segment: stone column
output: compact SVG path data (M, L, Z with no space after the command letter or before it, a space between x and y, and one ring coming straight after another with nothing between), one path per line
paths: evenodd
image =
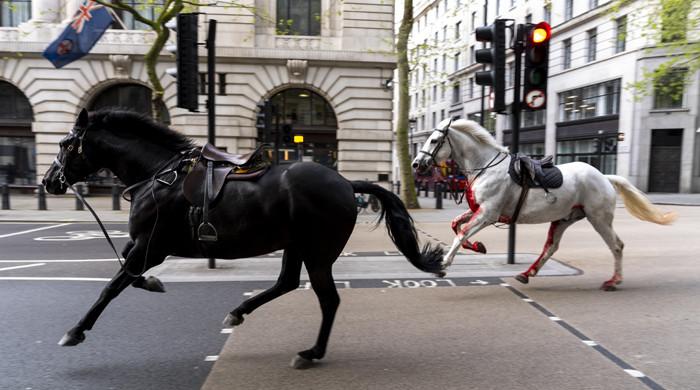
M35 23L57 23L61 21L63 14L60 0L33 0L31 4L32 10L32 21Z

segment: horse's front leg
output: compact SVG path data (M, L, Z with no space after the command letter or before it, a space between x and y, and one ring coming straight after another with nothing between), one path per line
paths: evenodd
M469 220L473 213L470 209L468 211L458 216L452 221L451 225L452 229L456 235L459 234L462 225ZM462 244L462 248L472 250L479 253L487 253L485 246L479 241L470 242L466 239Z
M121 268L103 290L98 299L79 322L76 326L69 330L59 342L58 344L62 346L74 346L84 341L85 337L84 331L91 329L100 315L111 301L115 298L127 287L139 278L138 274L160 263L164 260L164 256L156 258L155 256L149 255L149 263L145 264L144 250L140 250L138 246L134 246L131 250L123 268Z
M455 238L452 245L447 253L443 256L443 268L447 268L451 265L458 250L462 243L482 229L486 226L494 221L490 213L486 213L483 208L478 208L473 214L465 225Z

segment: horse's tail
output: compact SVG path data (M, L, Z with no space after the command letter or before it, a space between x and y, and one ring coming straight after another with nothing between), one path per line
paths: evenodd
M363 181L351 181L354 192L374 195L380 201L382 208L377 223L385 219L388 233L395 245L410 262L417 268L425 272L443 274L442 256L444 252L442 247L433 247L427 242L421 251L419 247L417 233L414 226L413 220L399 197L378 185Z
M604 175L612 183L616 190L621 196L628 211L638 219L664 225L670 224L676 220L677 216L676 212L664 212L654 206L644 193L632 185L626 178L615 175Z

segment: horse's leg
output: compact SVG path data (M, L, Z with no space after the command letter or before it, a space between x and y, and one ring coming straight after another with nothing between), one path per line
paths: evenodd
M608 291L616 291L616 285L621 284L623 280L622 273L622 259L624 244L612 228L613 210L609 214L602 217L588 217L589 221L605 242L610 249L615 259L614 272L612 277L601 285L601 289Z
M282 268L276 284L268 290L256 295L245 301L227 315L223 323L226 326L233 326L240 325L244 320L243 315L249 314L262 305L284 294L299 288L300 274L302 261L299 255L290 249L286 249L283 255Z
M459 234L459 230L463 224L469 220L473 213L470 209L468 211L458 216L452 221L451 226L455 234ZM486 253L486 249L482 242L475 241L472 243L467 240L466 239L462 245L463 248L472 250L476 252L482 253Z
M535 262L529 267L527 271L515 276L515 279L522 283L527 284L529 281L529 277L535 276L553 254L558 250L559 244L565 230L576 222L585 217L584 212L579 208L575 208L567 218L552 222L549 229L547 239L541 253Z
M138 247L134 247L130 252L125 264L124 268L120 269L103 290L98 299L79 322L76 326L69 330L59 342L59 345L66 346L73 346L82 342L85 338L84 331L91 330L99 316L110 302L119 295L122 291L136 280L138 277L133 275L134 271L137 273L143 269L144 271L156 265L160 264L164 260L165 256L158 257L150 256L151 262L144 267L145 258L143 256L143 251L138 249ZM131 275L125 271L128 267Z
M141 288L148 291L156 292L160 292L164 293L165 291L163 283L157 278L153 276L149 276L148 278L144 278L143 276L139 276L132 284L133 287ZM129 240L122 251L122 257L126 259L129 258L129 255L136 244L133 240Z
M494 221L489 216L483 212L483 208L480 208L472 215L466 225L457 235L453 241L452 245L447 253L443 258L443 268L447 268L451 265L458 250L464 241Z
M313 289L316 294L320 304L322 312L322 321L316 344L310 349L299 352L292 361L291 366L298 369L308 368L312 363L314 359L322 359L325 355L328 341L336 313L340 300L331 271L331 262L318 266L309 267L309 262L306 262L310 280Z

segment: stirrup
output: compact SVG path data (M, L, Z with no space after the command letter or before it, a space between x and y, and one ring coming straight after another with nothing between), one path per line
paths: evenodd
M218 241L218 235L217 231L211 223L208 222L204 222L199 225L198 230L198 241L214 242Z

